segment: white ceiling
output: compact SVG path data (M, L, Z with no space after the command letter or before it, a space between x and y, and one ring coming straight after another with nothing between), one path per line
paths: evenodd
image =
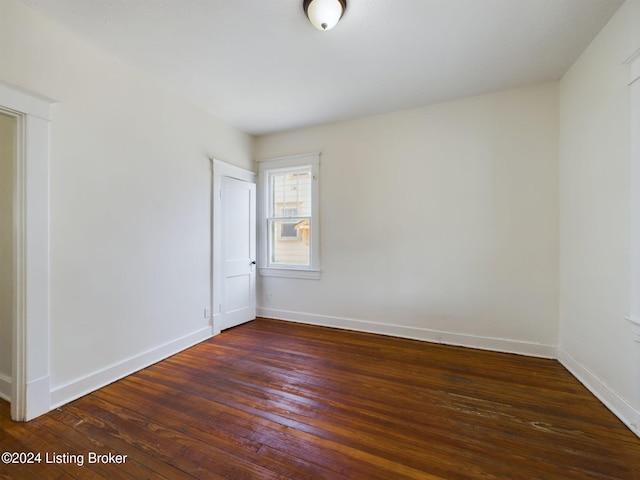
M559 79L613 14L624 0L349 0L345 16L331 32L317 31L305 18L301 0L21 0L25 3L100 47L134 63L208 111L251 134L261 134L430 104L492 91Z

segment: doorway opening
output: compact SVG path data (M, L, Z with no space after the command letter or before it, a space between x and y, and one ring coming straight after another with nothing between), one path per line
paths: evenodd
M15 262L14 247L14 186L17 140L17 118L0 110L0 398L10 402L12 397L13 355L14 293L14 266Z

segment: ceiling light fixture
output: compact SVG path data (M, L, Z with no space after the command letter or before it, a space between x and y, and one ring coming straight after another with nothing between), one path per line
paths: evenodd
M329 30L336 25L343 15L346 8L346 0L303 0L303 6L305 13L312 24L313 25L320 30Z

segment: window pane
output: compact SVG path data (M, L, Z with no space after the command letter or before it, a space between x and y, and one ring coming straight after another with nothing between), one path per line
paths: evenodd
M269 226L270 264L275 265L295 265L306 266L310 265L309 219L285 220L273 219L269 221Z
M296 223L282 222L281 224L280 237L284 239L298 239L299 235L299 231L296 227Z
M270 202L270 217L280 218L284 218L296 216L309 217L311 214L311 167L303 167L305 168L292 170L285 172L273 172L269 174Z

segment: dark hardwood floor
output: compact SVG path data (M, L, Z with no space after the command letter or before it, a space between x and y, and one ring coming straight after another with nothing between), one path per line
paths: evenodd
M8 403L0 402L0 452L40 452L42 464L0 465L0 478L5 479L288 479L640 479L640 439L634 435L556 361L468 349L262 319L233 329L26 424L10 422ZM90 452L113 455L110 463L90 463ZM64 463L45 463L54 459Z

